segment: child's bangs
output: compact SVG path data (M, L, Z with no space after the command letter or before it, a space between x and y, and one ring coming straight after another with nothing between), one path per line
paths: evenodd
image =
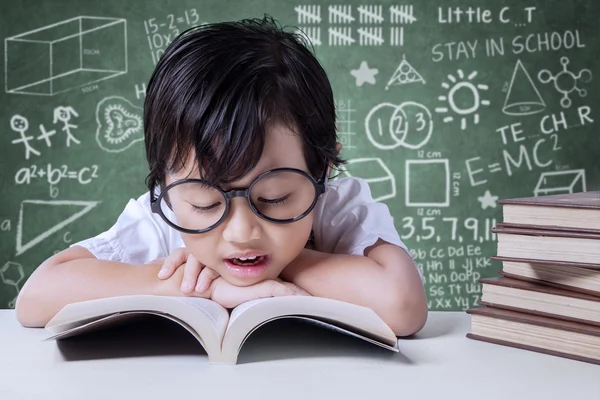
M257 165L262 155L269 123L276 121L286 123L291 122L289 110L284 107L285 101L275 101L275 93L262 86L255 84L249 86L245 81L233 80L228 87L223 83L212 92L201 91L195 96L191 97L183 108L184 112L179 119L178 136L172 154L170 170L174 172L180 170L189 162L194 162L193 171L198 171L201 178L214 185L226 184L243 178ZM271 95L264 95L270 91Z

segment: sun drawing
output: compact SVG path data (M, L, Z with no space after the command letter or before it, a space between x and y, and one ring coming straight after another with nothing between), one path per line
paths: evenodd
M438 100L443 101L447 101L451 110L461 118L461 129L465 130L467 126L467 117L473 114L473 124L479 124L479 115L477 112L480 106L489 106L490 100L481 99L480 91L488 90L488 86L484 84L475 84L471 81L477 76L477 71L474 71L465 78L464 72L460 69L457 70L458 79L450 73L447 77L450 83L444 81L441 86L448 91L447 95L439 95ZM472 96L472 101L465 107L462 103L459 107L454 96L461 90ZM449 107L438 107L434 110L439 113L449 113ZM455 119L451 114L442 118L445 123L451 122Z

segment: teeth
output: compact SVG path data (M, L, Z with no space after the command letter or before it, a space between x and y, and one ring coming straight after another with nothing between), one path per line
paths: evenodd
M260 257L246 258L232 258L231 260L234 264L239 265L246 266L255 265L264 260L264 256L258 256Z
M254 260L258 257L257 256L253 256L254 257L245 258L241 257L237 258L243 261L250 260L254 261L252 260Z

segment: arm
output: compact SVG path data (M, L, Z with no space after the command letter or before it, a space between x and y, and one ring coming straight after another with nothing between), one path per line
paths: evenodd
M176 279L161 281L156 276L162 264L131 265L119 262L99 260L83 247L71 247L49 258L37 268L26 282L18 296L15 309L18 321L25 327L42 327L64 306L68 303L120 295L143 294L183 295L179 290Z
M245 287L237 287L225 281L222 277L218 277L210 282L208 288L202 292L181 292L181 286L184 276L190 273L183 268L176 268L167 279L160 279L156 276L163 263L159 260L148 264L136 265L113 261L99 260L85 248L74 246L51 257L37 268L22 288L17 299L16 314L19 323L26 327L44 327L48 322L61 308L70 303L114 296L144 294L167 296L180 296L209 298L226 307L232 308L246 301L257 298L303 294L307 293L291 283L269 280Z
M344 254L328 254L306 249L291 263L285 268L281 275L282 278L294 283L314 296L325 297L353 303L371 308L389 325L397 336L406 336L418 332L426 322L428 309L424 287L412 258L401 248L378 239L378 242L366 249L363 256Z

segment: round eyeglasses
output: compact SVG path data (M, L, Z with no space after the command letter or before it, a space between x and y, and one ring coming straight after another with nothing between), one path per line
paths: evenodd
M300 220L312 211L318 199L325 191L329 170L328 166L324 171L323 176L317 181L304 171L293 168L279 168L267 171L258 176L247 189L234 189L226 191L217 186L211 185L200 179L186 179L174 182L164 188L156 198L152 194L151 205L152 212L159 214L167 224L177 230L187 233L202 233L212 230L225 220L229 212L231 199L235 197L244 197L255 214L265 220L280 224L290 223Z

